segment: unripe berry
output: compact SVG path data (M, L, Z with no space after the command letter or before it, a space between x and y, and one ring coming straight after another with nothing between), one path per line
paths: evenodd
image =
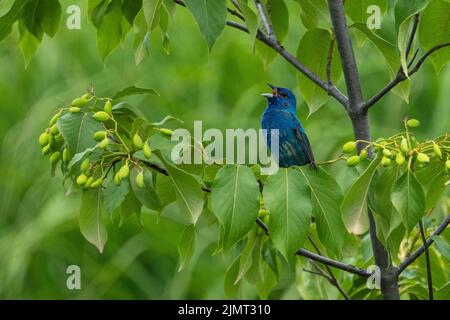
M449 170L450 170L450 160L447 160L445 163L446 169Z
M84 96L77 98L72 101L71 106L74 107L79 107L79 108L84 106L90 101Z
M347 165L350 167L354 167L360 163L360 159L359 156L352 156L347 159Z
M342 149L344 153L351 153L355 151L356 149L356 143L354 141L350 141L350 142L345 143Z
M405 164L406 159L402 152L398 152L396 156L396 159L395 160L398 166L402 165L404 162Z
M119 173L116 173L114 177L114 182L116 186L119 186L121 183L121 179L119 175Z
M172 136L173 132L172 130L164 128L159 129L159 131L164 135L170 137Z
M442 159L442 152L439 146L435 143L433 143L433 150L435 155L440 159Z
M144 186L144 175L142 171L138 173L135 180L136 184L139 188L143 188Z
M80 170L83 172L85 172L89 169L90 163L90 162L89 158L85 158L87 159L84 159L80 166Z
M383 156L382 161L381 159L381 164L386 167L390 165L392 161L391 160L390 158Z
M46 155L50 153L51 148L50 144L48 144L42 148L42 155Z
M420 121L416 119L411 119L407 121L407 126L411 128L415 128L420 126Z
M417 161L420 163L429 163L430 161L430 160L429 156L423 153L418 153L417 157Z
M363 149L360 154L359 156L361 161L367 159L368 155L368 153L366 149Z
M69 107L69 112L74 114L77 113L78 113L82 110L78 107L71 107L70 109Z
M59 130L56 124L54 124L50 129L50 133L53 135L57 135L59 132Z
M148 159L150 159L152 151L151 150L150 145L149 147L148 143L145 143L143 146L143 150L144 156Z
M42 146L46 146L49 142L49 133L45 132L43 133L39 136L39 144Z
M94 113L93 118L98 121L101 122L105 122L109 120L109 114L103 111L97 111L99 112Z
M133 142L134 146L138 149L142 149L143 147L143 142L141 138L137 132L133 137Z
M106 149L107 148L109 144L109 140L108 138L104 138L101 142L98 143L99 148L104 149Z
M393 155L391 151L389 149L385 148L383 150L383 155L388 158L391 158Z
M59 151L52 153L50 157L50 163L53 164L57 164L60 159L61 155Z
M95 189L96 188L101 187L102 183L103 183L103 179L101 178L98 179L92 183L90 187Z
M106 137L106 132L104 131L99 131L95 132L95 133L93 137L95 140L100 142L101 141Z
M104 111L109 114L112 114L112 104L110 100L107 100L104 106Z
M87 180L85 184L84 185L85 188L89 188L93 183L94 181L94 177L92 176L90 176Z
M129 175L129 169L128 164L124 164L126 165L123 165L120 169L118 173L120 180L122 180L126 179Z
M86 175L84 174L80 174L77 178L77 180L76 181L79 186L84 186L86 183L88 179Z
M61 115L61 111L59 112L53 116L49 122L49 127L52 127L55 123L56 125L57 120L59 119Z
M258 213L258 217L261 218L263 218L268 215L268 211L265 209L260 209Z
M409 150L408 142L406 138L403 137L401 143L400 148L403 153L408 154Z
M62 158L64 163L68 162L69 158L68 149L66 148L65 147L62 154Z
M263 221L266 226L269 226L270 220L270 216L268 213L265 217L264 215Z

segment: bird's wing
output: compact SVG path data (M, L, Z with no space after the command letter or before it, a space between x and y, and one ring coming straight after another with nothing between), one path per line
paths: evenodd
M294 127L294 135L300 144L306 155L309 161L314 168L316 168L315 160L314 157L310 143L308 138L304 131L302 129L299 121L292 113L288 112L287 113L291 119L293 121L298 124Z

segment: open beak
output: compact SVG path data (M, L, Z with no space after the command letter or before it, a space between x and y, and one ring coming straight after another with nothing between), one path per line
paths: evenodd
M276 87L270 84L267 85L272 89L272 93L265 93L261 95L263 96L270 99L271 98L272 98L278 95L278 92Z

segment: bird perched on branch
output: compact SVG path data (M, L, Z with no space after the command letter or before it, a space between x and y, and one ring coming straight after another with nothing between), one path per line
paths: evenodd
M275 129L279 129L279 148L278 155L272 150L272 154L277 161L280 167L301 166L309 164L316 169L316 166L312 150L308 138L302 125L296 114L296 97L289 89L276 87L269 84L273 93L262 94L267 98L268 103L267 107L262 116L262 128L267 130L265 137L268 148L271 149L271 135L270 130Z

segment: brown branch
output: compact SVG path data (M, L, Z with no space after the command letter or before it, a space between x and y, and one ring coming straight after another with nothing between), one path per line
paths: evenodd
M426 240L425 244L424 244L413 253L412 253L410 257L405 259L399 266L398 268L397 275L401 274L404 270L418 258L425 252L425 248L430 246L434 241L431 237ZM446 228L449 224L450 222L450 214L448 214L446 218L444 220L437 228L433 234L433 236L437 236L441 234Z
M424 245L426 262L427 278L428 290L429 296L429 300L434 300L433 297L433 287L432 282L431 265L429 251L427 246L426 245L426 236L424 228L422 221L419 221L419 226L421 238Z

